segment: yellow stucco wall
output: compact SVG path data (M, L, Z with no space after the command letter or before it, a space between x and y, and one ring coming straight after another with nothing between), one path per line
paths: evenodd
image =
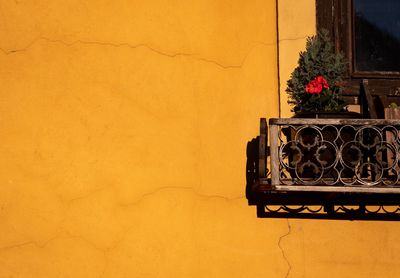
M124 0L62 1L49 0L31 1L0 1L0 137L0 277L258 277L284 274L287 266L277 245L277 238L287 230L285 223L261 221L255 217L255 209L247 206L244 196L246 142L258 134L258 118L278 115L277 59L275 1L163 1L159 0L131 1ZM275 266L267 267L262 263L267 260Z
M276 11L275 0L228 1L224 0L168 1L155 0L139 1L116 0L68 1L43 0L35 1L16 0L0 2L0 245L0 277L323 277L399 277L399 246L396 239L397 223L381 223L256 219L255 207L248 207L244 196L246 143L258 134L259 117L277 117L280 100L285 116L289 111L283 99L279 100L277 54ZM279 39L281 88L296 62L298 52L304 45L304 37L314 32L314 1L279 1Z

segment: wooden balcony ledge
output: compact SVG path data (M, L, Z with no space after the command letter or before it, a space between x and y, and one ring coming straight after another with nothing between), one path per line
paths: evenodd
M269 127L265 119L260 120L260 135L247 144L247 166L246 173L247 181L246 192L249 204L257 207L257 216L262 217L282 217L328 219L369 220L400 220L400 120L368 119L309 119L292 118L288 119L269 119Z

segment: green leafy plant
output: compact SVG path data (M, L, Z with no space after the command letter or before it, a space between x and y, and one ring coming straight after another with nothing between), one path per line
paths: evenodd
M307 38L306 49L304 52L300 52L300 56L298 61L298 65L292 73L290 78L287 83L287 87L286 91L289 95L289 99L288 103L294 106L293 112L335 112L346 111L346 103L340 98L341 92L340 83L344 74L346 62L343 55L335 53L333 44L330 40L327 30L323 30L315 36Z

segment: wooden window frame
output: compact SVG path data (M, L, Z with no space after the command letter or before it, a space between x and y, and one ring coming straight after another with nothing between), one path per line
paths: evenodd
M394 101L399 102L400 94L400 72L386 72L380 71L368 72L362 71L356 72L354 65L354 53L353 49L354 43L353 0L316 0L316 15L317 31L323 28L328 30L334 44L336 53L343 53L349 62L346 70L344 86L345 87L344 94L348 102L356 105L360 94L360 84L363 79L368 79L371 93L380 97L381 106L386 107L390 102Z

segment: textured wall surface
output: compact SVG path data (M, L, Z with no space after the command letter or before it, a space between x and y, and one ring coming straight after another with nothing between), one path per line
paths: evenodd
M126 0L105 1L6 0L0 3L0 277L307 277L340 277L399 277L399 250L396 236L399 230L397 223L379 223L256 219L255 207L248 207L244 196L246 143L258 134L259 117L278 117L278 82L276 16L275 0L130 1ZM295 64L298 50L304 47L304 37L314 32L313 1L286 1L279 1L280 23L281 71L289 72ZM299 20L299 10L305 10L309 16ZM282 100L282 109L289 109Z
M299 56L299 52L305 50L306 38L309 36L315 34L316 17L315 0L286 0L282 1L278 1L278 15L279 37L279 64L280 86L280 95L281 117L290 117L294 114L291 113L291 107L287 103L288 98L285 90L287 85L287 81L297 64Z
M258 118L278 115L275 1L167 1L157 0L135 1L122 0L64 1L47 0L33 1L0 1L0 165L0 277L253 277L284 275L287 266L277 245L278 237L287 230L286 223L262 221L256 218L254 208L248 207L244 196L246 142L258 134ZM274 267L265 267L264 260L272 262Z

